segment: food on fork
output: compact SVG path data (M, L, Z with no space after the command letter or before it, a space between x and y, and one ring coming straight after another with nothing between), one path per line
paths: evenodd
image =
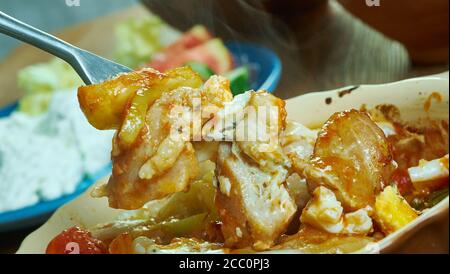
M287 118L284 101L264 91L250 91L233 97L227 79L215 75L205 82L189 68L180 68L163 73L147 69L126 74L96 86L81 87L79 91L80 104L90 123L100 129L112 128L116 130L112 149L113 172L107 184L96 188L93 193L95 197L106 196L111 207L126 209L114 222L91 227L68 230L55 239L49 247L50 252L57 253L53 247L80 234L84 245L95 245L98 252L111 253L242 253L290 250L303 253L349 253L372 247L382 238L404 227L448 195L448 121L429 121L424 125L403 123L398 115L391 117L393 107L380 106L372 110L353 109L335 113L319 128L309 128Z
M127 85L131 75L122 75L117 78L94 87L80 88L79 96L82 109L90 118L90 122L100 128L114 128L118 129L113 141L112 159L113 163L113 173L107 185L103 190L97 190L107 196L111 207L126 209L138 209L150 200L159 199L173 193L187 190L191 181L196 178L199 169L194 147L190 141L192 136L184 136L183 131L192 132L190 123L180 123L178 117L172 117L174 109L178 107L185 107L192 111L194 99L198 99L200 104L196 107L209 106L215 106L219 108L226 102L232 99L227 80L217 76L211 78L200 88L201 81L193 71L187 68L182 68L163 74L153 70L146 69L131 74L134 78L136 85ZM117 85L112 93L102 93L102 90L110 90L110 85ZM109 112L102 111L109 105L116 110ZM173 126L177 126L177 133L172 132ZM205 120L198 126L203 126ZM128 103L129 109L124 108Z

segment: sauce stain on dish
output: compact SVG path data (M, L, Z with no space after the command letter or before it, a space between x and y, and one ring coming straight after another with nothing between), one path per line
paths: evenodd
M437 92L433 92L427 99L424 104L424 109L427 113L431 109L432 101L434 100L439 103L442 102L443 98L441 93Z
M343 98L345 96L350 94L354 91L360 87L359 84L358 86L354 86L344 90L337 91L338 96L339 98ZM333 101L332 97L329 97L325 98L325 102L328 106L329 105L333 103Z
M339 91L338 94L339 98L341 98L345 96L345 95L349 95L350 94L354 91L360 87L361 86L354 86L350 88L345 90Z

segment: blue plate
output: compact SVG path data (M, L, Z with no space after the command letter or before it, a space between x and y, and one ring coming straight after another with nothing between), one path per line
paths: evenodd
M266 90L270 92L274 92L280 81L282 70L282 65L278 56L272 51L264 47L254 44L248 43L230 42L225 44L232 53L237 67L243 65L249 67L251 76L251 87L256 90L261 89Z
M281 61L275 53L266 48L253 44L232 42L226 44L232 53L237 66L245 65L250 69L251 85L254 90L263 89L270 92L274 92L280 80L282 68ZM54 200L46 201L42 201L37 204L18 210L0 213L0 232L11 231L41 224L47 220L54 211L64 204L72 200L85 191L90 186L99 179L110 173L111 169L111 165L109 165L92 177L84 179L78 186L74 193ZM17 107L17 102L0 109L0 118L9 116Z

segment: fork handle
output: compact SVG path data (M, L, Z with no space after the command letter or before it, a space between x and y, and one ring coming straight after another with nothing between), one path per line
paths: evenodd
M0 32L34 46L39 48L45 51L62 59L71 64L76 61L75 54L77 48L51 35L33 27L10 16L0 11Z

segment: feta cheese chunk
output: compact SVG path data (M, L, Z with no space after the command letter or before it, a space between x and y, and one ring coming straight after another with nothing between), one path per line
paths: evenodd
M408 171L412 182L415 183L435 180L439 179L448 178L449 174L449 168L448 166L449 156L448 154L442 158L433 160L431 161L421 160L418 166L409 168Z
M370 208L363 208L365 209L360 209L354 212L345 214L344 221L344 228L343 232L346 234L360 234L365 235L369 233L372 229L373 224L368 212L372 211L371 210Z
M323 230L329 233L336 234L350 234L365 235L369 233L372 229L373 224L368 212L373 211L369 208L363 208L351 213L344 214L342 205L336 198L335 194L330 190L325 187L321 186L314 191L313 196L302 213L301 218L301 222Z
M307 223L317 228L319 228L331 233L339 233L343 230L343 226L344 226L342 217L343 213L343 208L332 191L322 186L315 189L313 197L307 205L303 212L301 216L301 220L303 223Z
M234 97L232 101L224 103L224 108L218 111L216 115L216 122L213 129L211 131L207 131L203 133L205 135L205 139L208 140L222 141L223 140L232 141L235 135L236 127L243 118L244 109L246 108L250 100L252 95L252 91L248 91Z

